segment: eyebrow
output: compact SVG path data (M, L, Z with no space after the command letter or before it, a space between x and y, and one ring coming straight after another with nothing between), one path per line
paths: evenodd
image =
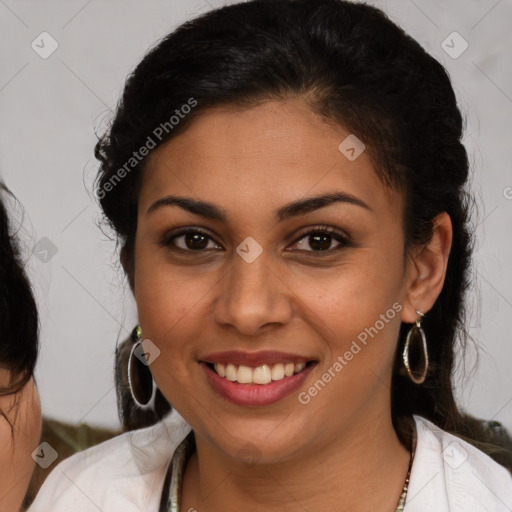
M337 202L359 206L369 211L374 211L364 201L350 194L342 192L334 192L327 194L321 195L295 201L287 204L277 210L275 214L276 221L280 222L296 216L303 215ZM223 222L227 222L228 215L226 211L213 203L192 199L194 198L169 195L155 201L147 210L147 214L151 214L163 207L176 205L189 212L206 218Z

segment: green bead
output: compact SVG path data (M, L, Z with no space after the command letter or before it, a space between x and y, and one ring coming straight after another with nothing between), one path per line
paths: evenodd
M131 337L134 342L136 342L140 341L141 337L141 329L140 325L137 325L133 330L131 336Z

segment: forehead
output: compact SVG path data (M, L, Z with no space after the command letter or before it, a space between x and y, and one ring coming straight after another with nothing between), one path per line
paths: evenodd
M224 204L227 208L243 207L262 212L279 204L326 192L341 191L356 196L380 210L396 210L396 214L400 213L400 199L398 193L387 188L376 175L371 159L364 150L353 160L354 152L346 153L346 148L353 146L357 152L361 150L352 134L342 127L327 122L312 112L303 100L268 101L250 108L216 107L199 114L185 130L152 153L147 166L139 203L142 208L166 193L191 196Z

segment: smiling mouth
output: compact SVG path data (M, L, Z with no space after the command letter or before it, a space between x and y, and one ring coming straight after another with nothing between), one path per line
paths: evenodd
M216 374L225 379L232 382L237 382L241 384L254 384L265 385L275 381L279 381L300 373L307 367L314 363L314 361L295 363L291 362L287 363L265 364L256 367L252 367L243 365L215 363L206 363Z

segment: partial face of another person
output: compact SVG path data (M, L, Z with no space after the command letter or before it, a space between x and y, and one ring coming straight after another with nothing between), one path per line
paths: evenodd
M339 439L389 419L391 373L401 321L412 322L417 318L410 300L410 286L417 270L404 255L403 200L400 193L387 189L379 179L366 152L351 160L338 148L350 132L315 115L301 99L264 102L250 109L214 108L198 116L186 130L152 153L140 192L135 252L134 290L143 337L149 350L160 350L150 367L159 389L199 435L230 458L242 458L250 442L263 462L292 460L300 454L313 453ZM173 203L170 196L207 203L213 207L189 208ZM330 203L310 202L311 198L336 194L339 199ZM304 209L293 204L306 202Z
M0 396L0 411L12 422L12 429L5 417L0 417L0 512L14 512L19 510L25 496L35 466L35 462L31 455L39 443L41 435L41 407L38 392L32 379L16 394ZM4 368L0 368L0 388L7 388L11 383L11 372Z

